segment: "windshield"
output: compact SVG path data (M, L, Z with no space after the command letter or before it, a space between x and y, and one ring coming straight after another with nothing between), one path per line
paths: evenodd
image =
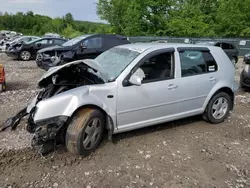
M76 44L82 40L89 36L90 35L86 35L78 37L77 37L70 40L64 43L62 46L72 46Z
M116 47L117 48L113 48L103 53L96 58L95 59L102 67L107 73L110 81L112 81L117 78L126 67L140 54L139 52L131 50L126 48Z

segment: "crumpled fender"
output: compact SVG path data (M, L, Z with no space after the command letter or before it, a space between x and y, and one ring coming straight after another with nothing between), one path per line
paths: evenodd
M74 112L79 108L85 105L92 105L97 106L102 109L112 118L113 122L116 122L116 117L115 113L116 107L115 100L105 102L105 99L102 100L99 95L98 97L95 92L91 92L91 90L89 86L81 86L83 87L76 88L65 92L45 100L39 102L36 106L36 111L34 115L34 121L35 123L40 121L46 119L59 116L64 116L71 117ZM104 88L103 90L99 91L100 94L100 92L105 96L106 96L107 90Z

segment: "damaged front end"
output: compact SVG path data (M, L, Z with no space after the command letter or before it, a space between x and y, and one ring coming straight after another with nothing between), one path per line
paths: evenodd
M107 81L104 73L98 69L98 64L93 60L85 60L81 61L77 61L70 63L51 69L43 75L38 84L41 89L36 96L30 103L27 107L23 109L13 117L8 119L5 124L0 131L3 131L11 127L11 130L15 130L18 125L23 117L28 116L28 120L26 130L34 135L32 141L32 146L37 149L40 154L46 154L53 150L55 145L64 143L65 133L69 122L71 117L64 115L55 116L46 118L46 114L42 119L35 119L35 115L39 110L39 103L44 101L69 90L79 87L87 85L99 84L103 84ZM47 109L48 111L52 109Z

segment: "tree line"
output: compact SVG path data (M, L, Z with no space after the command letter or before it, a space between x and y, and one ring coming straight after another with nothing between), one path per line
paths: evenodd
M42 36L46 33L57 33L61 35L66 37L71 38L84 34L93 33L109 33L110 26L106 24L83 21L78 21L74 19L71 13L67 13L65 16L52 19L51 17L35 14L31 10L25 13L19 12L15 14L4 13L0 13L0 30L11 30L22 33L25 35L35 35Z
M69 13L62 17L52 19L51 17L34 14L31 10L26 13L19 12L15 14L0 13L0 29L8 30L12 30L26 34L35 35L43 35L48 32L54 32L70 38L83 34L94 33L114 33L129 36L158 36L213 37L250 37L250 11L249 0L99 0L97 4L97 13L102 20L106 20L108 24L74 20L73 15Z

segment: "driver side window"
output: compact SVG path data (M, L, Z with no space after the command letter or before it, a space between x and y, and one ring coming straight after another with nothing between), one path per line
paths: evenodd
M134 74L140 77L142 81L142 83L146 83L158 81L163 80L171 79L174 77L173 60L173 53L169 52L165 52L167 53L161 53L150 57L144 60L143 62L135 72Z

